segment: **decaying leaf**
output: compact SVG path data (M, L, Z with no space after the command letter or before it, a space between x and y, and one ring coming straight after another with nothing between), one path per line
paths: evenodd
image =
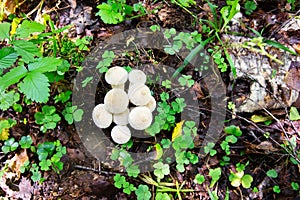
M288 71L286 75L284 80L288 87L295 90L300 91L300 62L292 61Z
M32 196L33 188L31 184L30 180L29 180L26 178L22 177L21 182L19 184L19 191L17 192L15 192L14 197L25 200L30 200Z
M251 121L256 122L254 123L265 122L272 119L272 117L268 116L256 115L252 115L251 117Z
M17 173L19 178L21 173L20 171L20 167L23 166L26 161L29 160L26 149L25 149L19 154L14 154L16 155L12 158L10 162L9 167L12 171L13 172Z
M267 152L275 152L280 150L274 147L273 146L271 142L267 141L264 141L262 142L256 146L256 149L263 150Z

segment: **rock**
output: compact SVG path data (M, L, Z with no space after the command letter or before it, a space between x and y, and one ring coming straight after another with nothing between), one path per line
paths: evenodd
M246 97L236 96L232 97L234 102L240 101L236 107L236 112L253 112L257 110L262 110L263 108L270 109L277 109L291 106L298 99L299 93L297 90L293 89L286 84L285 78L293 61L300 61L300 57L293 56L289 53L274 48L268 45L264 47L268 53L284 63L280 64L273 61L268 57L250 50L242 47L243 43L250 41L252 39L244 37L224 35L223 37L229 45L231 43L230 55L234 63L236 70L236 83L240 80L248 80L250 91L246 94L242 94ZM233 76L231 76L231 80L234 80Z

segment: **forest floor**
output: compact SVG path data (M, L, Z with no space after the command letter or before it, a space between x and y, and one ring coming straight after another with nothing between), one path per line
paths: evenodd
M66 0L62 1L33 1L27 0L16 9L17 4L7 0L5 9L9 17L3 17L2 21L12 23L12 14L17 17L42 23L43 19L42 14L48 14L57 29L72 25L55 35L53 39L58 41L57 56L68 61L71 65L60 80L56 75L50 85L49 99L41 103L29 101L21 91L20 98L15 104L22 106L21 111L15 108L1 109L0 120L13 119L16 123L9 128L9 137L19 142L23 136L30 136L32 141L27 149L20 146L13 151L13 143L5 143L8 138L2 137L0 196L5 199L149 199L148 192L153 199L298 199L300 192L300 117L297 109L300 105L299 93L300 89L300 27L299 2L273 1L269 0L253 1L248 0L240 1L240 8L234 7L234 1L213 0L209 2L200 0L142 1L136 9L129 14L123 13L124 18L116 24L104 23L103 16L97 16L99 1ZM163 102L172 103L180 97L185 99L187 112L173 113L174 121L166 123L168 127L148 138L133 137L132 142L120 148L116 159L108 144L107 153L95 143L101 143L101 137L97 138L95 126L86 119L91 120L90 109L103 101L105 93L110 89L104 80L97 64L106 49L113 50L116 56L109 66L123 66L142 69L148 77L147 82L157 103L157 108L164 108L158 102L162 101L162 93L171 95ZM195 38L199 36L202 42L211 38L203 47L215 67L207 72L192 61L179 70L193 50L187 49L180 55L180 48L191 35ZM135 153L154 152L156 156L151 163L161 163L163 167L147 171L141 165L136 175L126 174L126 158L121 155L124 149ZM57 149L63 146L66 152L61 158L64 168L57 173L53 170L42 170L38 144L53 143ZM197 131L193 134L193 145L185 148L182 166L177 156L173 162L168 162L168 156L158 154L174 154L176 139L183 137L185 129L189 126L187 122L195 119ZM42 125L37 123L36 113L41 111L45 105L55 106L57 112L61 118L54 127L42 132ZM73 91L73 105L83 109L84 115L80 120L69 123L63 111L70 101L70 97L65 102L56 96L67 91ZM249 68L263 60L267 60L268 80L263 73L252 74L252 70L246 68L246 73L242 74L243 66L239 64L239 59L249 59L248 55L257 61L243 60ZM148 27L169 29L169 43L160 44L158 37L142 40L155 33ZM55 57L54 48L49 46L54 43L51 35L48 40L39 46L45 57ZM118 189L116 185L116 174L120 174L134 187L126 191L125 183ZM170 77L176 72L185 75L177 82ZM159 82L164 73L172 86L168 87L166 82ZM257 96L253 95L254 83L260 83ZM187 33L185 38L176 39L172 35ZM20 84L11 84L10 89L19 91ZM29 164L24 173L21 168L28 159ZM126 5L132 6L139 2L127 0ZM1 47L10 46L9 42L1 41ZM35 172L33 167L36 162L41 168ZM124 44L116 36L126 36ZM56 164L48 156L49 167ZM127 34L127 30L135 30L134 36ZM136 49L126 50L133 42ZM103 132L109 138L110 127ZM134 43L141 34L141 44ZM41 178L37 180L30 177L41 174ZM149 29L146 34L142 35L142 28ZM10 150L3 152L3 146L9 146ZM52 32L52 28L47 26L45 32ZM127 8L123 6L118 12L122 13ZM136 160L132 160L128 166L132 167ZM236 46L247 40L247 45ZM8 70L0 66L5 75ZM224 111L213 108L223 106ZM235 17L230 19L230 13L235 13ZM82 104L92 104L85 108ZM191 49L197 49L195 43ZM198 62L204 62L202 56ZM206 136L213 131L213 136ZM3 102L0 96L0 107ZM170 32L174 27L175 33ZM113 37L116 41L110 42ZM84 82L87 86L81 87ZM60 144L53 142L59 140Z

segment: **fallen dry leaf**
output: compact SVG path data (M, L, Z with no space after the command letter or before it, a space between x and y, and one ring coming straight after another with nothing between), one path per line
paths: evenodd
M284 80L288 87L295 90L300 91L300 63L295 61L292 61L288 71L285 77L285 80Z
M19 154L14 154L16 155L12 158L10 162L9 167L12 171L13 172L17 173L19 178L21 173L20 171L20 167L23 166L26 161L29 160L26 149L25 149Z

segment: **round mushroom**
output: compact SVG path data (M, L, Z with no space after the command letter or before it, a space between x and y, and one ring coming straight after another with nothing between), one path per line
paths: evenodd
M145 84L146 82L146 76L144 72L140 70L136 69L132 69L134 70L130 71L128 76L130 84L134 84L138 83Z
M106 128L110 126L112 122L112 114L107 111L104 104L98 104L93 110L92 114L92 118L95 124L100 128Z
M123 68L118 66L110 68L107 72L106 71L105 78L106 82L112 85L121 85L125 83L127 81L128 77L128 72Z
M104 99L104 103L107 111L112 113L115 114L121 113L125 111L127 109L129 102L128 96L124 90L116 88L112 89L106 94L106 95Z
M112 131L111 132L111 136L114 142L118 143L119 144L123 144L127 143L130 139L131 138L131 134L130 129L126 126L116 125L118 126L113 127Z
M130 86L128 90L128 95L130 102L136 105L137 106L143 106L147 104L148 104L151 99L151 94L150 90L147 86L143 84L138 83Z
M149 103L144 106L148 107L151 112L153 112L155 110L156 106L156 101L154 97L152 96L150 97L150 101L148 102Z
M118 125L127 125L128 123L128 119L129 111L128 107L125 111L119 114L114 114L113 117L113 122L117 124Z
M152 119L152 114L149 108L143 106L141 107L137 107L133 108L129 114L128 120L131 127L137 130L143 130L147 128L151 125Z

